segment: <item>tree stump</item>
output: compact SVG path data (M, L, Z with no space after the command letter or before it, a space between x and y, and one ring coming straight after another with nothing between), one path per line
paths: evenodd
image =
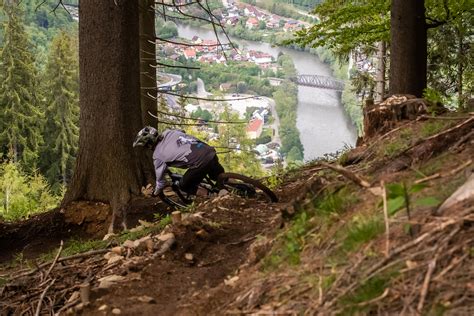
M419 116L428 113L428 108L432 106L427 100L410 95L393 95L382 102L374 105L372 100L367 100L364 112L364 139L372 138L373 136L387 132L398 124L398 122L405 120L414 120Z

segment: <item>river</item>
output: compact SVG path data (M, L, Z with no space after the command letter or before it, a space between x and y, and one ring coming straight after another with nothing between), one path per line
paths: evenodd
M355 128L344 111L339 97L336 91L323 89L299 86L298 93L297 127L300 132L300 138L304 148L304 156L305 160L311 160L321 156L327 153L333 153L347 145L354 145L357 137ZM331 71L329 66L320 61L317 56L304 52L282 47L273 47L268 43L243 40L241 39L231 38L233 42L238 44L241 47L245 47L249 49L261 51L270 54L276 59L279 53L282 52L291 56L299 74L310 74L327 76L331 76ZM203 39L215 39L215 33L211 30L200 27L178 25L179 36L190 40L193 36L197 35ZM223 35L220 39L223 43L227 42Z

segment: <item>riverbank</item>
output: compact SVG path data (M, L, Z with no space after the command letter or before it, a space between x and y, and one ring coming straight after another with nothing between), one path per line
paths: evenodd
M297 86L297 103L296 124L304 150L304 160L308 161L340 150L347 146L354 146L357 136L356 131L340 102L340 95L337 91ZM283 47L274 46L268 43L249 41L231 37L232 42L247 49L264 52L276 59L282 54L290 55L298 74L314 74L324 76L332 76L332 72L329 66L321 61L314 55L304 51ZM185 25L178 25L179 36L184 38L191 39L195 36L208 40L216 39L214 31L204 28ZM219 32L219 37L225 44L225 36Z

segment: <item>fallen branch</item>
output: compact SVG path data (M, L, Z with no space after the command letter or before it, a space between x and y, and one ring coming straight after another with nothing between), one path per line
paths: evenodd
M214 261L202 264L199 264L198 267L205 267L213 265L223 261L226 258L219 258L221 259L214 260Z
M474 130L459 139L451 148L451 151L455 151L459 149L461 145L474 135Z
M415 181L414 183L417 184L423 183L434 179L441 178L441 174L440 173L436 173L434 174L421 179Z
M63 240L61 240L59 249L54 260L53 261L50 267L43 278L42 279L42 280L46 280L49 275L57 262L60 255L62 251L64 243Z
M472 159L469 159L468 161L457 167L447 172L440 174L442 173L436 173L427 177L417 180L413 183L417 184L429 181L434 179L441 178L454 175L467 167L471 164L472 164Z
M326 298L334 290L339 287L339 285L341 281L345 275L352 275L352 274L367 257L367 252L366 250L370 248L372 246L373 242L372 240L365 248L361 253L365 254L359 258L356 263L351 266L351 268L347 267L343 270L339 276L333 283L326 293ZM350 286L343 292L342 296L341 294L331 301L325 304L324 307L327 308L331 307L339 297L343 296L351 290L352 290L351 286ZM321 299L321 304L323 304L325 298L323 297L322 301ZM350 269L349 273L348 272Z
M55 316L59 316L62 312L75 305L79 303L80 302L80 298L78 298L68 303L63 306L55 313L54 314Z
M321 306L323 302L323 296L324 298L322 282L323 280L323 265L321 261L320 270L320 271L318 283L318 306Z
M458 223L460 221L450 219L442 223L437 227L432 230L425 233L413 240L395 249L391 252L390 256L380 261L374 265L368 270L363 274L364 279L355 281L347 287L332 300L323 306L327 309L333 305L334 305L337 300L345 295L361 284L363 284L377 274L389 267L402 260L406 260L406 258L399 259L387 264L391 260L396 256L401 253L419 244L424 241L429 237L431 237L436 233L443 230L447 227L454 224ZM451 232L449 237L453 236L462 229L459 226ZM427 250L423 250L424 253Z
M40 314L42 303L42 302L44 298L46 293L53 284L55 283L56 279L53 279L49 285L45 288L41 295L36 309L35 316L39 316Z
M459 221L450 220L445 223L441 224L438 228L436 228L431 231L425 233L416 239L397 248L391 253L390 257L383 260L377 264L376 264L370 269L365 273L365 278L362 284L371 278L378 273L384 270L384 266L395 256L408 249L413 247L417 245L435 233L445 229L447 227ZM462 229L458 226L452 231L448 237L449 239Z
M251 236L249 237L235 242L227 243L227 245L237 245L248 242L249 241L253 240L257 238L257 236Z
M428 140L434 139L438 137L448 133L464 126L474 121L474 116L471 116L466 120L459 124L455 126L445 130L441 132L424 139L425 141Z
M435 116L423 115L419 116L419 119L428 119L445 120L455 120L468 119L473 116L472 115L471 113L470 116L451 117L447 116Z
M427 138L421 139L411 146L410 146L403 151L403 152L399 154L401 155L409 151L420 144L427 141L432 140L456 130L457 129L464 127L464 126L469 124L474 121L474 116L471 116L470 118L455 126L447 129L441 132L431 136Z
M439 280L447 273L455 267L470 255L467 253L462 256L453 258L452 262L444 269L434 278L433 277L433 281L437 281Z
M86 252L61 258L58 259L57 262L61 262L71 260L83 258L95 255L100 254L106 253L110 251L110 249L100 249L96 250L93 250ZM27 276L29 276L37 272L39 269L49 265L50 263L51 262L46 262L42 264L41 264L36 268L25 273L23 273L9 279L10 281L16 279Z
M426 297L429 289L429 285L431 280L431 277L436 266L437 257L437 254L434 259L429 263L427 273L426 273L422 288L421 287L420 298L417 308L418 313L422 313L421 312L423 308Z
M368 301L362 302L355 305L356 306L364 306L372 304L377 302L383 299L389 294L390 290L389 288L386 288L383 293L379 296L375 298Z
M390 255L390 240L389 235L390 237L389 226L389 222L388 213L387 200L386 187L385 189L384 181L381 181L382 194L383 202L383 208L385 225L386 233L386 257L388 258Z
M347 178L351 180L358 185L362 187L367 188L371 187L371 185L365 180L359 176L352 172L340 166L336 165L329 164L324 162L320 162L321 165L326 167L341 174Z

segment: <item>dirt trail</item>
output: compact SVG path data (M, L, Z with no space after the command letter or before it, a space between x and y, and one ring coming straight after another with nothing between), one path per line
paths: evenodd
M256 239L259 234L264 234L275 228L279 228L281 218L280 214L273 205L263 204L246 204L245 200L235 199L230 199L225 207L220 203L210 203L198 209L202 214L202 219L196 224L174 227L173 232L176 237L176 245L172 250L161 257L149 261L140 273L138 279L114 287L103 295L98 294L93 304L84 311L84 315L97 315L97 309L104 304L108 306L106 310L110 312L112 308L119 308L124 315L157 315L157 311L162 315L190 314L193 310L193 300L201 298L193 295L203 295L207 289L215 287L231 277L238 267L246 261L249 245ZM138 298L145 295L151 297L155 302L151 304L141 303ZM208 234L204 238L196 236L196 232L204 228ZM185 258L185 254L192 254L193 259L189 260Z
M231 195L211 199L199 204L189 213L183 213L183 217L194 218L184 224L167 226L166 231L174 234L176 240L172 249L161 256L154 258L152 253L133 253L117 264L108 265L102 254L58 264L50 275L60 281L47 293L63 303L55 308L56 312L78 289L79 285L90 280L92 287L92 303L85 307L73 309L74 312L86 315L97 315L99 307L107 305L101 314L110 314L114 308L119 309L123 315L157 315L157 310L162 315L193 314L194 301L202 300L206 292L230 279L249 258L249 246L263 235L270 234L282 225L281 208L285 206L293 194L278 193L282 199L280 203L271 204L264 201L249 200ZM4 262L12 257L16 252L24 250L25 258L36 258L41 252L29 250L35 245L44 252L55 249L60 240L72 233L72 237L98 235L103 236L105 231L99 227L108 227L106 205L93 203L81 203L74 206L74 217L69 219L81 225L64 225L64 212L59 209L19 224L5 226L0 238L4 247ZM5 288L0 287L0 295L6 300L0 304L0 315L18 314L35 305L37 301L24 301L22 294L31 295L29 285L42 287L44 271L40 271L16 280ZM153 199L137 199L131 206L128 221L131 227L138 225L138 219L149 219L157 211L164 211L162 204ZM108 275L119 275L125 277L124 281L106 289L99 289L99 278ZM14 269L0 269L0 282L7 275L14 275ZM140 302L139 298L146 295L154 300L152 304ZM19 235L23 236L22 241L9 245ZM192 254L192 261L185 257ZM20 271L24 274L28 269ZM133 265L126 265L132 261Z

